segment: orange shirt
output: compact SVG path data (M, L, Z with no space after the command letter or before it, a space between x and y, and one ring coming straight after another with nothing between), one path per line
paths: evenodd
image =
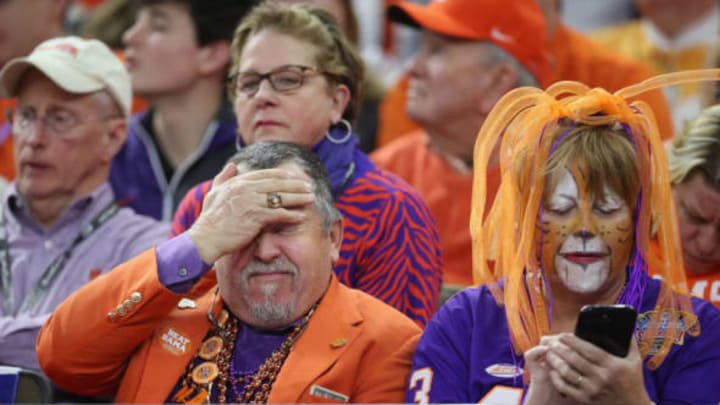
M686 271L686 273L689 289L693 295L704 299L710 302L720 309L720 267L719 267L708 274L700 275L694 275Z
M446 159L429 148L429 141L424 131L416 131L371 154L371 159L381 167L398 175L418 191L428 205L436 221L444 259L443 284L468 285L473 284L472 271L472 247L469 225L472 191L472 172L462 173L448 163ZM488 204L492 202L499 185L499 171L491 173L488 177Z
M654 74L650 68L644 65L594 42L582 34L575 31L560 23L556 27L549 49L551 56L551 72L542 84L543 88L559 80L572 80L581 82L591 87L601 87L612 92L650 77ZM407 89L409 79L406 73L386 94L379 107L379 115L378 132L376 144L378 148L387 144L393 140L418 128L418 125L409 118L405 110ZM674 136L673 124L667 101L662 91L656 90L638 97L649 104L655 115L662 140L670 139Z
M9 127L5 126L10 124L7 119L7 112L15 106L15 99L0 99L0 127L0 177L2 177L9 181L13 180L15 176L15 169L14 154L12 138Z
M720 264L719 266L706 274L697 275L686 270L685 274L687 281L689 290L693 296L698 297L710 302L717 307L720 308ZM658 254L660 248L656 241L652 241L650 247L655 254ZM653 268L649 268L649 273L654 277L661 278Z

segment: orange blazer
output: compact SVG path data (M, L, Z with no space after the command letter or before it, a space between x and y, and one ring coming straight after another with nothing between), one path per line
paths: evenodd
M155 252L153 248L88 284L62 303L41 330L37 343L38 359L45 373L63 389L83 395L112 396L119 403L160 403L165 401L210 328L208 313L216 283L214 272L209 273L187 294L174 294L158 281ZM362 292L342 286L333 275L330 286L312 318L285 362L273 386L267 402L282 403L311 402L339 402L311 394L320 387L347 397L347 401L357 403L381 402L396 403L404 401L406 383L420 329L414 322L393 308ZM219 298L212 307L216 315L222 304ZM119 305L127 309L127 313L120 317Z

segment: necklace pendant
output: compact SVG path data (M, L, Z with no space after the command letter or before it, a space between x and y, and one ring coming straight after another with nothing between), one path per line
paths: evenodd
M209 395L208 391L204 389L200 389L197 393L196 395L189 399L184 403L188 404L201 404L208 403Z
M227 310L223 309L220 313L217 320L217 324L222 328L225 327L226 324L229 318L229 313Z
M192 372L192 381L199 385L204 385L209 383L216 379L219 373L218 365L212 362L206 361L196 366Z
M198 354L202 359L207 360L211 360L215 359L222 349L224 345L221 337L217 336L213 336L203 342L201 346Z

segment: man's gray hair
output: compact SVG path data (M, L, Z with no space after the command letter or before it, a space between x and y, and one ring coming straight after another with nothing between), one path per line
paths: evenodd
M340 212L336 209L328 175L317 155L308 149L294 143L284 142L270 142L264 141L251 144L242 148L229 161L233 163L245 165L251 171L275 168L287 162L292 162L298 164L312 181L316 208L322 219L325 232L329 232L334 223L341 218Z
M526 86L539 87L539 82L518 60L505 50L490 42L485 42L488 50L488 62L494 64L508 64L514 67L518 74L518 80L515 87L522 87Z

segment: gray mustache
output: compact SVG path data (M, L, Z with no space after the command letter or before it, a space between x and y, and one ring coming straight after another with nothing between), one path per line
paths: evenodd
M248 264L245 273L246 277L258 274L271 273L280 271L284 272L288 272L293 275L297 275L298 271L297 267L288 260L283 258L279 258L269 263L254 261Z

